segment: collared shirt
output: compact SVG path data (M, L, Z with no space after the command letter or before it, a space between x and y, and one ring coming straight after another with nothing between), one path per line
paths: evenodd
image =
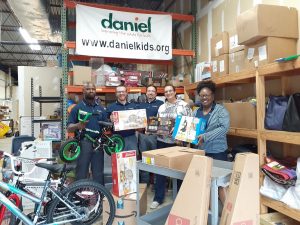
M89 131L86 131L91 137L96 138L100 134L97 132L101 131L102 127L102 126L98 124L98 121L107 121L107 114L103 106L99 105L98 103L94 102L91 104L84 100L83 100L75 106L72 110L68 118L68 120L67 125L72 124L78 123L79 122L78 117L79 110L85 111L86 112L93 113L93 114L88 120L88 124L87 122L86 127Z
M150 102L146 101L148 102L139 103L139 108L142 109L146 109L147 119L149 119L151 117L156 117L158 112L159 107L163 104L163 101L155 99L154 100Z
M118 101L115 102L111 104L107 107L107 115L109 120L112 112L116 111L120 111L129 110L137 109L140 108L136 105L138 104L126 102L127 103L123 104ZM130 136L135 134L135 130L133 129L131 130L120 131L116 131L113 133L119 134L124 137Z

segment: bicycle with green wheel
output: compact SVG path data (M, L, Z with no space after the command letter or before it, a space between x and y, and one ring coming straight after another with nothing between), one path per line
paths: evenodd
M61 146L59 153L61 160L68 163L76 160L80 154L81 150L81 146L80 143L82 139L86 139L92 142L94 151L100 151L104 150L106 154L110 156L113 153L121 152L125 148L125 144L124 140L122 136L117 134L112 134L113 123L109 122L100 121L98 122L103 128L99 131L92 131L87 128L80 130L75 137L64 142ZM78 116L78 120L84 124L94 114L79 110ZM98 133L97 139L92 137L85 131L89 131L94 133Z

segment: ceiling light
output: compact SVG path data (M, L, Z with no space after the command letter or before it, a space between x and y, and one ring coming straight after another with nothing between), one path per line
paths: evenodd
M31 37L27 31L27 30L21 27L20 26L19 31L21 34L24 40L29 44L30 44L29 47L33 50L41 50L41 48L36 39L32 38Z

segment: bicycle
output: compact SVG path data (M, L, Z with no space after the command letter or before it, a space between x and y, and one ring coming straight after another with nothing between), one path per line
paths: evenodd
M41 197L33 196L9 184L0 181L0 188L1 188L26 198L35 203L37 206L31 218L27 217L20 209L3 194L0 191L0 202L18 218L27 225L41 224L50 225L70 223L75 224L92 224L101 216L103 209L103 201L106 197L109 207L109 216L107 225L111 225L115 215L115 204L112 195L101 185L95 182L87 180L80 180L73 183L61 191L60 190L56 190L51 186L52 182L51 177L52 173L61 173L66 166L67 165L39 163L34 164L38 167L46 169L49 171L47 178L44 183L43 189ZM46 201L47 197L47 193L51 193L54 198L50 201ZM47 210L45 215L42 212L42 207L44 202L47 202L45 206ZM1 151L0 156L1 157L8 154Z
M67 163L72 162L77 159L81 151L80 142L83 138L87 139L93 143L93 147L94 151L100 150L104 150L106 154L110 156L113 153L120 152L124 149L125 145L124 139L121 135L115 134L111 134L113 123L101 121L97 122L103 127L101 131L90 130L87 128L79 131L75 138L70 139L64 142L61 147L59 151L59 155L62 161ZM84 122L88 120L91 116L96 114L84 112L86 111L79 110L78 119L80 122ZM84 131L90 131L99 134L97 138L93 138L88 134Z
M29 159L24 157L14 156L6 152L2 154L4 156L2 172L5 182L13 183L13 186L29 194L33 195L37 195L37 193L33 193L26 188L31 185L32 185L32 181L34 186L40 184L37 182L43 182L44 184L44 179L33 178L28 176L34 173L37 167L31 168L28 172L24 172L20 171L22 161L23 162L29 162L34 164L49 161L55 161L55 158L49 158ZM58 189L62 191L65 186L66 181L67 177L67 173L75 169L76 165L66 165L63 169L58 180L53 180L52 184ZM4 205L0 205L0 224L4 223L5 224L16 225L21 221L14 216L7 213L7 209ZM18 208L22 209L21 200L18 195L14 194L9 191L4 193L6 197L14 203ZM32 144L28 144L30 145L25 145L23 149L20 149L18 153L20 153L25 150L32 146ZM47 197L51 202L52 196L48 195ZM27 175L27 177L24 176ZM43 209L46 210L46 208Z

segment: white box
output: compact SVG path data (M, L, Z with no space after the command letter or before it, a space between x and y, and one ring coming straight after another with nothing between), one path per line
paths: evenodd
M130 151L126 151L118 153L116 153L111 156L112 160L112 170L113 190L113 194L119 197L122 196L132 193L136 192L136 153L135 149Z
M128 130L133 129L146 128L147 126L147 121L146 110L144 109L140 109L136 110L130 110L118 111L114 111L113 114L116 119L114 123L114 127L115 131Z

